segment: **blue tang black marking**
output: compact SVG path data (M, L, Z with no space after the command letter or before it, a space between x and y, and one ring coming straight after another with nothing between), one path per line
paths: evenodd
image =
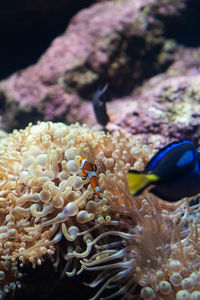
M134 195L139 195L148 185L154 185L150 192L164 200L173 202L185 197L190 197L200 193L200 153L194 144L189 141L184 140L182 141L174 142L159 150L157 154L149 161L143 172L138 172L130 169L127 173L127 179L130 191Z

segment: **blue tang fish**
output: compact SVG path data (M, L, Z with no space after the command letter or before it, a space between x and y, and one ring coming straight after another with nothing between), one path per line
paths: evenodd
M131 169L126 174L128 185L131 193L136 196L142 193L145 188L150 185L153 185L150 191L152 193L164 200L173 202L185 197L190 197L200 193L200 153L196 147L192 142L185 140L171 143L159 150L157 154L153 157L146 166L143 172L139 172Z

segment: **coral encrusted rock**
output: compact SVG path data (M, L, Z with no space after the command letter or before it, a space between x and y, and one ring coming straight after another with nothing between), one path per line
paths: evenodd
M139 139L144 138L146 139L146 143L154 144L154 146L159 147L163 146L170 142L181 139L188 139L199 145L200 117L200 76L195 74L180 76L176 76L168 77L165 73L154 77L149 80L140 88L134 91L132 95L129 97L124 98L124 106L119 106L122 100L114 102L110 104L110 111L108 105L108 111L113 117L113 122L117 124L127 132L132 133L134 137Z
M153 0L124 0L100 2L79 12L71 21L64 34L56 38L36 64L14 74L9 78L0 83L0 99L3 103L2 126L8 130L15 128L21 128L25 125L22 121L26 118L34 122L43 118L47 120L74 122L81 121L80 114L76 113L81 104L80 97L89 99L97 86L101 81L110 83L112 94L117 95L123 95L128 93L145 78L160 71L162 67L172 61L175 44L170 42L164 35L169 23L178 26L182 13L186 8L184 0L169 1Z

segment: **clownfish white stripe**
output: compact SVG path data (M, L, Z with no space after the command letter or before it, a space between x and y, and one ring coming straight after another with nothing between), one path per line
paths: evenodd
M96 177L97 177L96 172L94 171L87 171L88 175L89 178Z
M82 169L83 168L85 163L87 160L88 159L83 159L81 162L80 169Z
M95 188L95 192L99 191L100 193L100 189L99 186L96 186Z

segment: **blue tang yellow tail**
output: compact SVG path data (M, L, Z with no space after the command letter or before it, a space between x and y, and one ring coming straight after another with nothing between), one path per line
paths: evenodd
M154 174L150 174L140 173L135 171L129 170L127 174L127 179L130 191L133 195L138 195L150 184L155 182L159 180L159 178L158 176Z
M159 150L157 154L149 161L143 172L139 172L134 170L129 170L126 175L129 188L131 193L136 196L142 193L145 188L150 185L154 185L150 191L152 193L166 201L177 201L185 197L190 197L199 193L200 193L200 154L194 143L184 140L182 141L174 142Z

